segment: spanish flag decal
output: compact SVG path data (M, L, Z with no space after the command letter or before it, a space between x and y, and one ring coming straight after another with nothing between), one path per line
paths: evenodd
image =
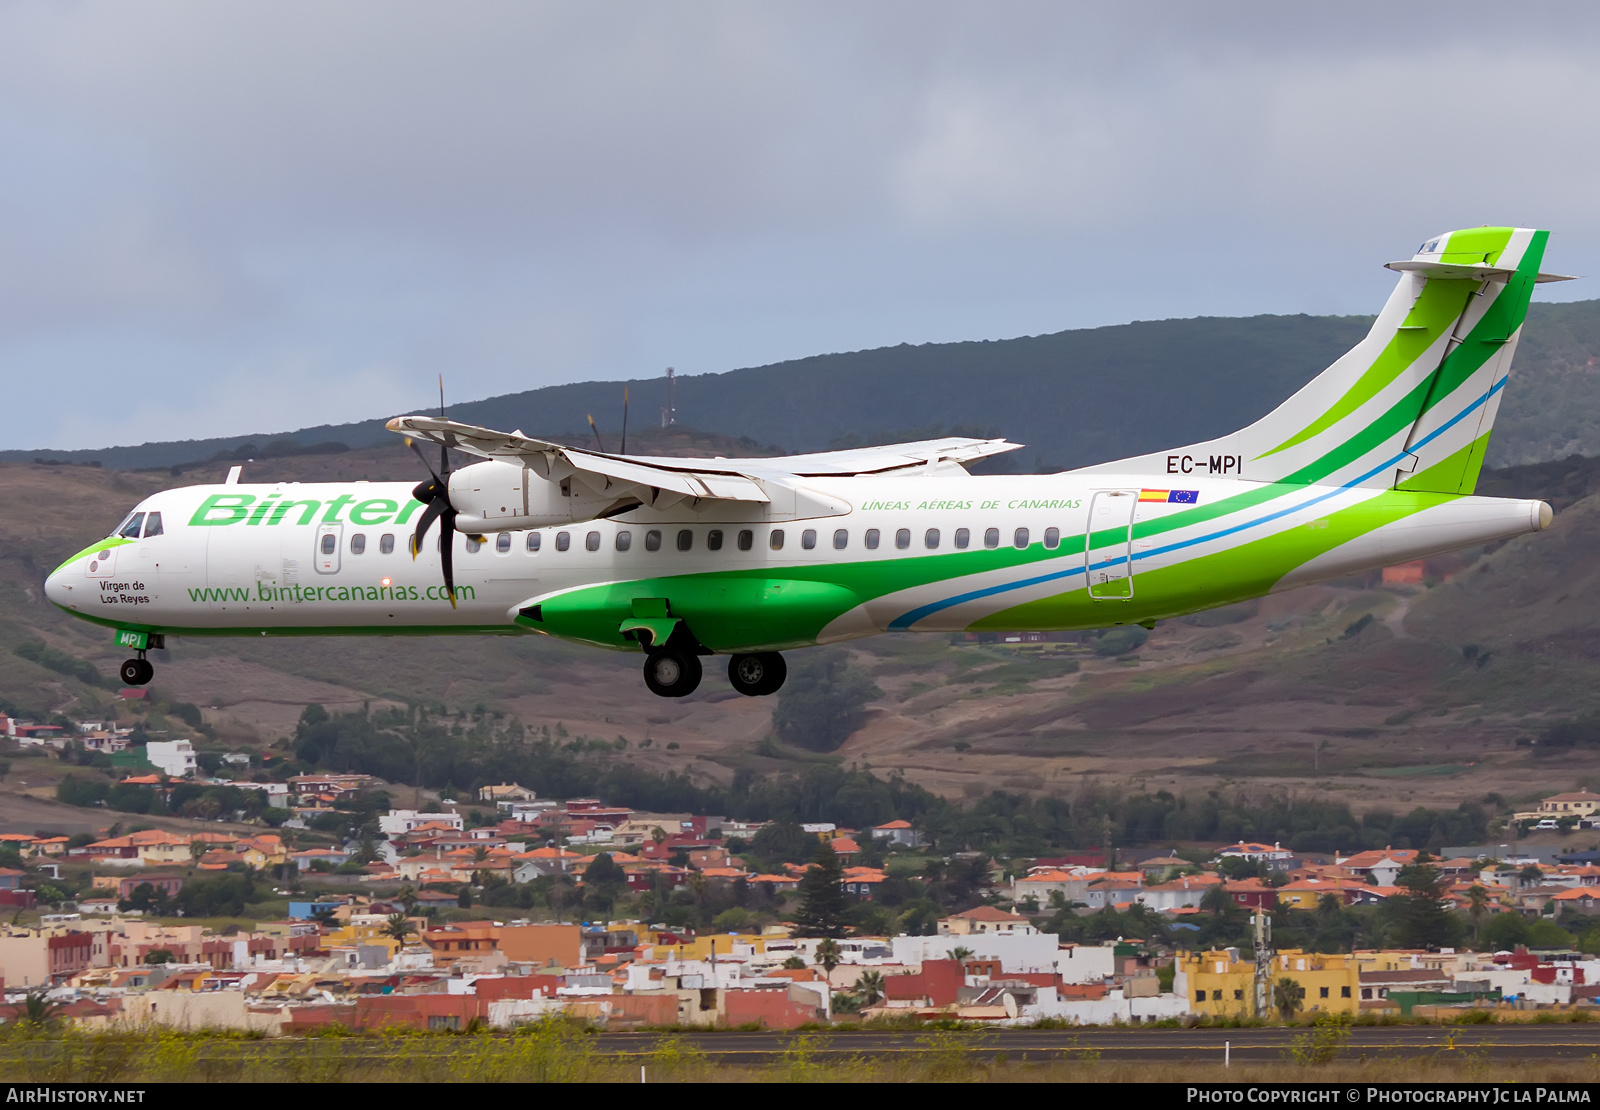
M1194 505L1198 503L1198 491L1185 490L1142 489L1139 498L1140 502Z

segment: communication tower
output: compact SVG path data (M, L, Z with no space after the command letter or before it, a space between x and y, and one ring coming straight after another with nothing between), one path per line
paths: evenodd
M674 426L676 422L674 393L675 383L675 373L674 368L669 366L666 370L667 386L667 405L661 409L661 424L663 428Z

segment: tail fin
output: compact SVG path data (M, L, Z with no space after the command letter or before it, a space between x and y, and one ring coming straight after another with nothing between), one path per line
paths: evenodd
M1484 227L1453 232L1428 240L1411 260L1387 264L1402 277L1366 338L1268 415L1232 435L1178 449L1085 468L1092 471L1170 476L1198 473L1269 482L1345 485L1450 493L1472 493L1535 282L1563 278L1538 273L1549 232L1524 229Z

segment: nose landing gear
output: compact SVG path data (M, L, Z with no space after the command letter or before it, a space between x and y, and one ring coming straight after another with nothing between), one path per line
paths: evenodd
M730 683L738 693L748 696L765 696L777 692L785 682L787 671L786 664L781 654L774 652L735 655L730 658L728 671Z

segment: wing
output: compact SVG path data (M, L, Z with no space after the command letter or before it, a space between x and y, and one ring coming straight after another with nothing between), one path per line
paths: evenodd
M389 430L489 459L521 462L547 476L574 471L604 479L604 485L666 490L686 497L758 502L770 501L762 482L792 483L793 478L919 472L929 473L1023 446L1000 440L951 438L885 446L770 458L712 459L624 456L566 446L528 437L518 432L506 433L427 416L402 416L388 421Z

